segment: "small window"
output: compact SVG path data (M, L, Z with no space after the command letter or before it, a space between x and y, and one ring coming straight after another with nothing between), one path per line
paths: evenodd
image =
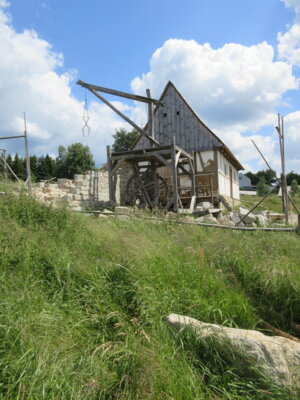
M167 117L167 113L164 113L163 116L166 117Z
M179 115L180 115L180 111L177 111L176 114Z

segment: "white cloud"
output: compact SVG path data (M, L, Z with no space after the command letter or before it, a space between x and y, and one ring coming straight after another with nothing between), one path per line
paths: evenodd
M89 138L83 138L82 131L83 102L79 101L72 96L70 84L75 77L77 71L68 71L64 73L58 73L57 68L63 66L63 54L55 53L48 42L41 39L35 31L25 30L21 33L17 33L10 23L10 15L3 9L9 5L6 1L0 0L0 54L6 54L0 60L0 107L1 111L0 128L0 136L20 135L24 132L23 111L26 111L30 153L43 154L47 153L55 154L59 145L67 145L79 141L90 147L98 163L104 162L106 157L106 144L113 142L111 137L115 129L123 125L114 113L104 105L99 103L90 96L90 122L91 132ZM1 143L2 147L8 148L10 152L23 151L23 142L19 140L9 140ZM123 103L118 104L122 109L126 108Z
M286 6L294 9L296 15L294 23L285 33L278 33L278 55L280 59L285 60L294 65L300 67L300 0L281 0Z
M212 128L242 162L246 164L260 158L251 141L251 137L263 151L266 156L274 160L274 164L278 165L278 158L274 157L277 139L274 135L273 127L277 122L276 109L282 101L282 97L286 91L298 88L298 82L293 75L291 66L284 62L274 61L274 52L272 47L264 42L257 45L248 47L233 43L227 44L219 49L214 49L208 44L201 45L192 40L170 39L160 48L155 51L151 58L149 72L133 80L131 84L133 91L142 94L148 87L152 89L152 96L158 97L167 81L171 80L207 125ZM259 134L260 129L270 125L269 133L263 136ZM253 136L248 136L251 131Z
M285 135L287 139L293 141L291 142L298 143L299 145L300 139L300 111L296 111L287 115L284 119ZM298 146L297 150L298 152L299 158L300 160L300 146Z
M204 120L215 127L238 125L244 130L256 130L270 121L273 116L274 110L279 103L283 94L288 90L298 88L298 83L292 73L292 68L286 63L273 61L274 52L272 47L264 42L257 45L248 47L233 43L227 44L219 49L214 49L208 44L201 45L192 40L170 39L160 48L155 51L151 58L149 72L133 80L131 85L134 92L143 93L147 87L151 88L154 96L158 96L168 80L172 80L181 92Z

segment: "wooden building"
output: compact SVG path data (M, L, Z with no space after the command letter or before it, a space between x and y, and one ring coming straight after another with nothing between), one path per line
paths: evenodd
M193 157L196 202L208 200L217 205L221 202L230 204L239 199L239 186L238 171L243 170L242 166L226 145L205 125L172 83L168 82L159 100L163 105L156 106L154 113L154 128L151 133L160 146L170 146L173 142L181 149ZM187 165L178 172L178 193L183 206L187 206L193 194L192 185L189 173L191 166ZM167 183L168 189L172 193L173 179L173 171L166 166L158 168L158 173ZM134 151L152 150L153 145L147 137L141 135L133 147Z

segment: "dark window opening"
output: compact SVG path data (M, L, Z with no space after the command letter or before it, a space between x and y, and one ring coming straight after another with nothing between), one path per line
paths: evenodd
M180 113L180 111L177 111L176 114L179 115Z
M164 113L163 116L166 117L167 115L167 113Z

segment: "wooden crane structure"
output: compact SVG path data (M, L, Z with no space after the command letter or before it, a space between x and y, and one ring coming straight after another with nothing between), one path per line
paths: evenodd
M155 138L154 119L154 106L159 106L163 107L163 103L158 100L151 98L150 90L146 89L146 96L141 96L102 87L87 83L80 80L76 83L87 89L128 123L138 132L149 140L150 147L142 150L134 150L123 152L112 152L110 146L107 146L107 156L109 183L109 194L110 200L116 202L116 182L117 174L120 169L125 163L131 165L133 173L126 183L126 191L128 202L133 205L137 203L148 208L161 207L167 210L172 209L176 212L182 207L182 203L179 193L179 173L185 175L190 179L191 185L191 192L190 209L194 208L196 196L194 157L176 145L175 136L173 136L170 144L162 146ZM148 107L148 121L146 128L142 128L124 114L99 93L105 93L141 102L146 103ZM166 167L171 170L172 184L168 185L165 179L158 172L161 167Z

